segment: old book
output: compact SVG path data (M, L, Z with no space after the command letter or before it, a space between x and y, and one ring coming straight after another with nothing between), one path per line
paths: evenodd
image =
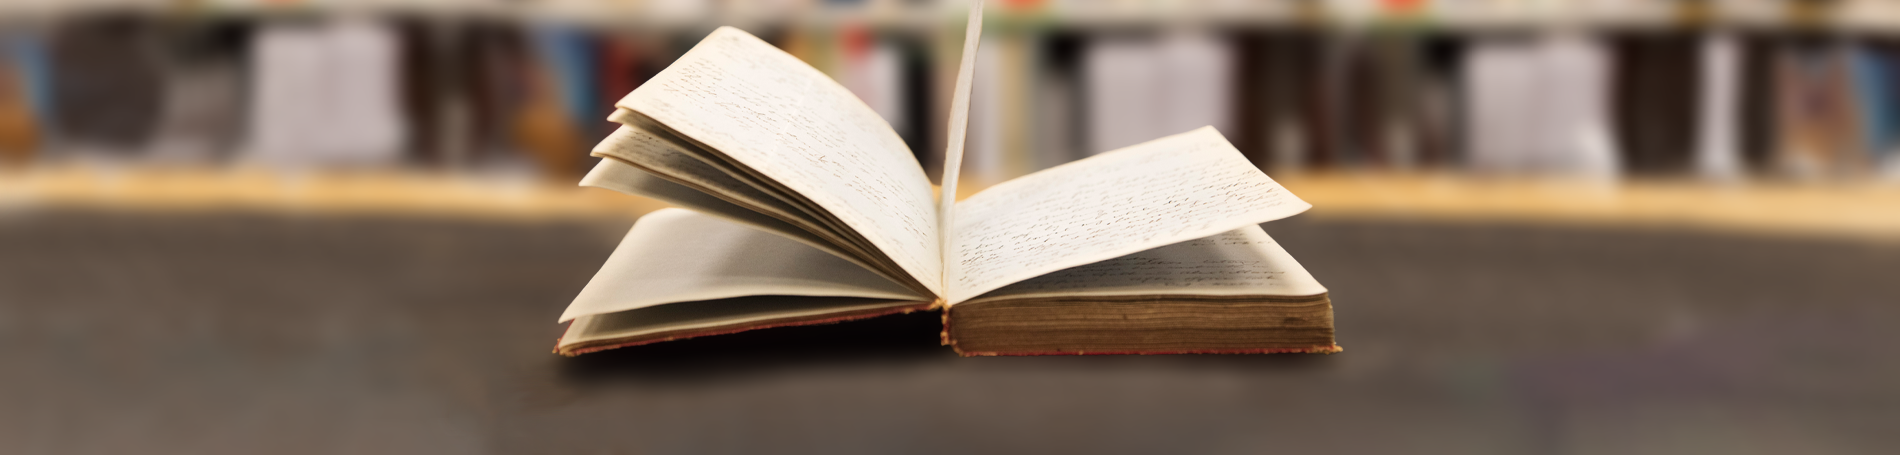
M609 119L623 126L592 150L603 159L581 184L657 198L681 207L651 213L636 223L606 263L559 319L570 324L555 351L571 355L625 346L779 326L825 323L914 311L943 310L945 343L965 355L1335 352L1328 292L1258 226L1311 207L1254 167L1213 128L1205 127L1116 150L1001 183L960 201L937 196L914 155L878 113L815 68L743 31L722 27L618 103ZM973 10L950 114L943 196L956 193L980 16Z

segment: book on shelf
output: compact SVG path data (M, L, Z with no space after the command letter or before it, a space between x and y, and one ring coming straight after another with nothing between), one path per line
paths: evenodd
M964 355L1336 352L1329 293L1258 225L1299 213L1311 207L1257 169L1214 128L1205 127L1104 153L995 185L960 201L955 199L981 9L973 6L951 110L943 189L936 192L912 152L878 113L821 72L746 32L728 27L713 32L670 66L620 100L610 119L622 126L591 151L602 159L580 184L660 199L678 207L650 213L638 220L609 258L559 319L569 324L555 352L570 355L643 344L781 326L817 324L920 311L943 311L943 342Z

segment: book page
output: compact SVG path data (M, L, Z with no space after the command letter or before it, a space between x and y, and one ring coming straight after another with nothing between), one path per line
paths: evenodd
M811 223L816 223L790 204L725 173L718 168L699 160L684 150L636 126L623 125L594 147L592 155L619 159L658 175L674 180L678 183L703 190L717 197L726 198L777 218L803 219Z
M670 132L651 120L625 109L619 109L609 119L625 125L595 147L595 156L628 159L627 163L650 174L707 194L712 197L790 224L828 242L835 250L848 253L855 262L871 265L874 271L904 282L910 287L931 292L874 245L832 215L800 196L742 166L729 162Z
M840 220L930 290L942 295L943 265L935 198L926 175L900 137L872 110L843 87L805 63L736 28L722 27L616 105L646 116L711 151L742 164L807 199Z
M789 238L874 270L877 268L858 258L851 252L833 244L828 240L794 225L686 186L663 179L626 163L608 158L600 161L581 181L579 186L600 188L627 194L649 197Z
M676 136L654 121L627 109L621 108L610 114L608 120L624 125L593 148L593 156L611 156L623 159L660 176L788 221L841 236L849 236L848 229L822 210L812 207L809 202L795 194L788 194L775 182L764 181L751 171L725 161L688 140Z
M969 301L973 302L1010 298L1143 295L1287 296L1300 297L1319 295L1327 291L1299 263L1256 224L1209 237L1182 242L1112 259L1071 268L1002 287Z
M884 256L873 251L874 247L826 214L813 211L804 201L775 192L745 172L727 169L730 165L702 156L702 152L688 149L662 134L657 134L636 125L640 120L621 117L622 109L609 119L626 123L594 147L593 155L621 159L652 174L794 225L826 240L839 248L871 261L881 260ZM893 264L882 268L900 277L905 274Z
M662 209L642 217L559 319L562 323L584 315L610 313L663 304L762 295L852 297L922 301L933 300L853 263L801 243L715 217L683 209Z
M953 229L954 209L968 127L968 118L975 63L982 32L982 0L972 0L964 38L964 43L947 126L947 141L943 171L940 183L939 222L942 242L940 247L946 258L952 247L949 232Z
M960 302L1006 285L1065 269L1294 215L1311 207L1261 172L1210 126L1091 157L1009 181L961 201L957 206L949 303Z
M793 225L825 240L837 249L848 253L860 263L875 265L874 270L891 277L905 281L913 288L927 290L874 245L826 211L813 206L811 202L750 170L726 161L692 143L665 130L664 126L626 109L617 109L608 119L624 125L595 146L593 155L620 159L649 173Z

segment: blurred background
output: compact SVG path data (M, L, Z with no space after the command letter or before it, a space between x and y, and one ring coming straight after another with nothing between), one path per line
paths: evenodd
M951 0L0 0L0 363L0 453L399 453L1014 452L1179 453L1885 453L1900 442L1889 429L1900 413L1900 293L1900 0L995 0L987 4L964 174L971 189L1154 138L1213 124L1259 167L1317 208L1265 227L1332 289L1343 355L1217 356L961 359L937 343L935 314L670 342L567 359L547 353L562 328L552 322L638 216L664 204L575 186L616 102L721 24L744 28L830 74L891 122L930 175L939 176L966 2Z
M1214 125L1269 172L1422 170L1482 174L1580 176L1609 179L1648 176L1829 182L1900 179L1900 40L1900 5L1879 1L1669 0L1141 0L1107 1L1009 0L993 6L979 57L969 174L995 181L1202 125ZM958 59L962 2L923 0L270 0L14 2L3 3L4 60L0 70L0 154L14 168L90 163L115 166L253 166L277 169L406 169L461 173L524 172L567 181L590 166L582 151L609 131L610 106L720 24L744 27L830 74L883 114L933 172L941 160L946 99Z

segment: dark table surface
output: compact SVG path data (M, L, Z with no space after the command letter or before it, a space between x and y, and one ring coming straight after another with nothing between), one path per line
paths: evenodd
M1619 229L1296 218L1265 226L1333 292L1342 355L960 358L938 343L936 314L918 314L825 326L773 329L563 358L549 352L562 327L553 322L627 229L626 221L519 222L212 213L190 215L39 210L0 217L0 453L281 454L316 453L1392 453L1513 454L1544 453L1896 453L1900 430L1900 246L1845 241Z

